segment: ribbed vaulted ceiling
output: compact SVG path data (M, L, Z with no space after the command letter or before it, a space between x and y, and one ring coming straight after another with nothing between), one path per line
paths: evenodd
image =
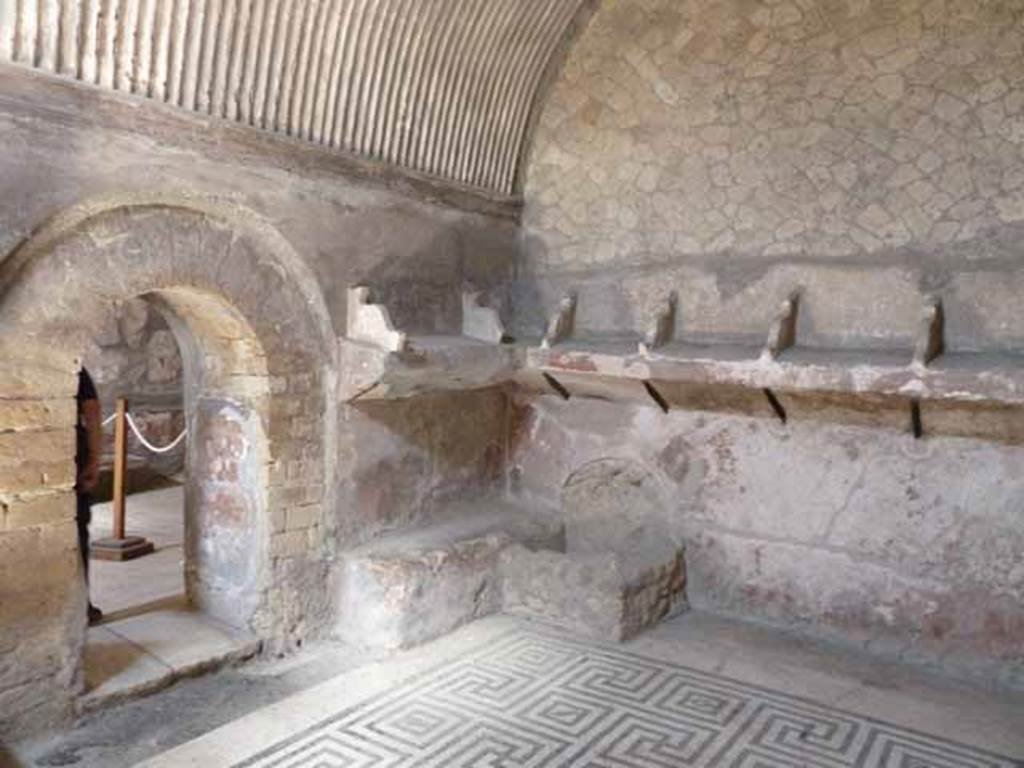
M465 184L504 193L513 193L525 134L544 71L583 0L0 0L0 58L102 86L367 156Z

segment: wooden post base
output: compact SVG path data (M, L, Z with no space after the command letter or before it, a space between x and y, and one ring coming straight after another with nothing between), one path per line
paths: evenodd
M93 542L90 547L91 558L99 560L120 561L130 560L150 554L155 551L153 543L142 537L130 536L123 538L111 538L103 539Z

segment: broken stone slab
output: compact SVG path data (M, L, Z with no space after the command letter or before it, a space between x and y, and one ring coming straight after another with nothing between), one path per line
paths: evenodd
M551 516L538 515L511 503L491 500L461 503L445 510L444 519L433 524L388 535L343 555L340 620L336 632L339 638L357 648L375 651L390 651L411 647L441 636L470 621L501 610L500 553L514 545L526 551L564 548L564 529L560 521Z
M603 640L624 641L686 609L684 550L682 546L671 546L659 556L639 563L611 550L561 553L546 551L531 551L523 547L510 547L502 553L501 567L504 610L509 613L528 616L555 624L574 633Z

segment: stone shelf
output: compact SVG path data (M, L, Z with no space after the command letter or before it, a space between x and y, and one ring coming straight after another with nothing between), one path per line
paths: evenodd
M401 351L390 351L373 345L347 339L340 339L340 397L344 401L399 399L432 392L476 389L503 384L510 380L519 364L519 350L511 345L490 343L460 336L413 336L406 339L406 345Z
M565 295L550 318L544 338L525 349L523 367L516 376L519 383L529 388L553 390L565 398L577 395L610 399L651 399L665 411L675 407L705 410L735 410L748 413L772 412L785 422L787 413L783 400L805 410L872 410L878 413L902 410L910 403L915 432L921 434L921 402L958 408L1024 405L1024 354L946 352L944 307L939 296L924 297L913 349L825 349L796 343L801 294L796 288L781 302L764 341L746 339L700 344L676 337L677 298L671 294L644 337L594 337L575 333L576 294Z
M710 345L673 343L645 355L638 352L636 340L616 339L571 340L547 349L536 343L494 344L459 336L412 336L402 351L391 351L349 339L340 339L341 397L346 402L403 398L431 392L475 389L515 382L530 390L573 396L651 402L651 386L672 406L683 408L737 410L772 413L763 390L782 396L850 397L1011 405L1024 405L1024 356L1007 353L947 353L926 367L912 364L910 351L789 348L774 359L764 357L757 346L737 344Z
M517 379L529 388L564 389L564 394L619 399L650 399L652 386L670 405L701 408L732 404L749 411L747 401L765 401L765 389L779 395L813 395L1010 405L1024 405L1024 356L984 353L953 353L940 356L927 366L912 363L912 351L789 348L772 358L753 345L708 346L676 342L641 355L634 340L572 340L550 348L528 347Z
M462 292L463 314L461 335L411 335L396 328L386 307L372 302L370 288L356 285L348 290L347 336L339 339L339 397L344 402L396 399L434 392L484 388L508 382L519 364L519 354L515 347L505 343L504 328L496 311L481 304L481 295L474 291Z
M350 293L350 337L340 340L341 396L344 401L403 398L434 391L466 390L513 383L529 391L652 404L661 408L736 412L778 417L814 415L875 424L896 419L905 424L909 408L915 433L921 434L921 404L928 404L929 417L938 412L959 410L961 423L967 411L999 411L1024 405L1024 355L1007 352L946 352L941 301L933 297L926 299L914 349L832 349L797 345L796 322L800 298L796 291L783 301L763 343L752 337L695 341L675 338L673 300L644 337L576 334L576 296L564 296L550 319L544 338L509 343L495 311L479 305L479 294L463 294L463 335L409 336L393 328L385 308L369 303L367 289L357 288ZM968 435L972 431L961 424L948 430ZM1024 423L1011 429L1024 436Z

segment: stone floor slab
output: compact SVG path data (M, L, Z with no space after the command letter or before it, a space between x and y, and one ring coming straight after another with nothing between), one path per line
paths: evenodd
M79 702L81 711L88 711L115 701L155 691L179 678L254 655L258 650L258 642L246 635L229 629L199 613L178 606L89 628L85 656L86 693Z
M92 601L103 611L108 619L117 619L151 608L164 601L184 594L184 506L183 487L175 487L131 495L127 499L128 533L143 536L157 547L154 553L135 560L116 562L93 560L90 565L90 590ZM112 504L94 504L91 531L93 539L110 535L112 523Z
M83 701L92 704L130 696L156 688L171 674L171 669L144 649L104 626L88 629L84 663L86 688L87 693Z
M143 649L151 656L177 674L187 674L213 662L222 662L250 655L257 651L258 643L246 634L235 631L197 612L182 608L151 612L107 625L112 632Z

